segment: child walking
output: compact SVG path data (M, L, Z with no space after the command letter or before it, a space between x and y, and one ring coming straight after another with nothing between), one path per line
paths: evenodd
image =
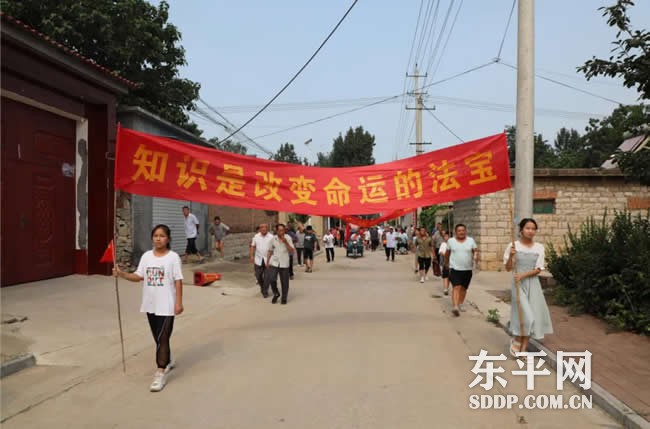
M544 246L533 241L538 228L535 219L527 218L521 221L519 225L520 233L520 240L509 244L504 252L504 264L507 271L513 271L513 258L516 254L516 271L513 276L519 282L521 311L523 320L523 332L521 332L519 314L517 306L515 284L513 278L512 291L512 303L510 329L514 337L511 342L510 353L515 358L517 352L526 352L531 335L534 339L542 339L544 335L553 333L551 318L538 276L544 270L545 256Z
M157 369L150 387L150 391L155 392L161 391L166 383L167 376L174 367L175 363L171 360L170 342L175 316L183 312L182 296L183 280L180 256L170 249L171 233L170 228L162 224L154 227L152 234L153 249L146 252L142 255L137 270L133 273L122 272L116 265L113 275L134 282L143 282L142 302L140 311L146 313L156 346L156 359Z

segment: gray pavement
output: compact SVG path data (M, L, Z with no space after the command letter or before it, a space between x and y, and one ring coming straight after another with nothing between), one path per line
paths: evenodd
M155 394L147 391L154 368L153 345L145 318L138 312L140 288L136 283L120 283L127 352L127 373L122 374L112 279L101 277L69 277L38 285L27 285L2 289L3 311L30 317L14 335L22 336L37 357L38 365L2 379L2 410L3 428L101 428L182 427L193 428L437 428L607 428L620 427L600 410L470 410L467 397L484 391L467 387L474 377L468 356L486 348L491 354L505 353L508 337L502 330L486 322L484 315L471 308L459 318L451 318L448 298L442 296L439 282L418 283L411 271L413 256L398 256L396 263L386 262L380 252L356 260L346 259L340 248L335 262L327 265L321 256L312 275L299 271L291 285L289 305L272 304L257 294L251 277L242 274L239 286L225 282L202 288L186 285L185 313L176 320L171 348L178 363L164 391ZM490 392L525 396L524 377L509 377L507 387ZM535 394L555 393L555 377L537 377ZM484 296L479 273L467 297ZM518 368L511 359L503 364L507 371ZM577 393L571 386L564 393Z

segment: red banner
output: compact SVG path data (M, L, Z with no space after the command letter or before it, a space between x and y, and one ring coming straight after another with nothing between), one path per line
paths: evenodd
M414 209L409 208L405 209L401 209L379 217L371 219L366 219L348 215L336 216L348 224L352 224L362 228L368 228L385 222L405 215L414 211Z
M505 133L496 135L394 162L369 166L345 168L321 168L276 162L183 143L176 140L120 128L118 132L115 175L115 187L130 193L222 205L316 215L333 216L384 213L464 199L501 190L511 186Z

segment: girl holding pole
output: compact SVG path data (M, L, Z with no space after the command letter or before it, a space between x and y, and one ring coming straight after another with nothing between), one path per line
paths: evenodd
M526 218L519 223L520 239L509 243L504 254L504 264L507 271L514 271L514 276L512 288L512 304L510 328L513 335L510 348L510 354L515 358L517 352L527 352L529 338L542 339L544 335L553 333L551 318L541 286L538 275L544 270L545 256L544 246L534 241L538 227L536 221L531 218Z
M175 315L181 314L184 310L182 301L183 281L180 256L170 248L171 234L170 229L165 225L156 225L152 231L153 249L146 252L142 255L136 271L132 273L124 272L116 266L113 272L114 276L123 278L133 282L143 282L143 289L141 311L146 313L156 346L156 359L157 369L150 387L150 391L155 392L161 391L165 386L168 373L173 369L174 363L171 358L170 339L172 333Z

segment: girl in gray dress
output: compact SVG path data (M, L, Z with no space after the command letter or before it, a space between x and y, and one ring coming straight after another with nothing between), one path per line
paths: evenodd
M513 267L513 259L516 254L516 271L513 276L518 280L520 291L519 295L523 322L523 332L521 332L516 296L516 286L513 278L512 291L510 329L513 336L510 349L511 356L516 357L516 353L520 351L525 352L528 346L529 338L542 339L544 335L553 333L551 318L538 276L544 269L545 256L543 244L533 242L538 228L536 221L530 218L525 218L519 223L520 235L520 240L509 244L504 253L504 264L507 271L511 271Z

